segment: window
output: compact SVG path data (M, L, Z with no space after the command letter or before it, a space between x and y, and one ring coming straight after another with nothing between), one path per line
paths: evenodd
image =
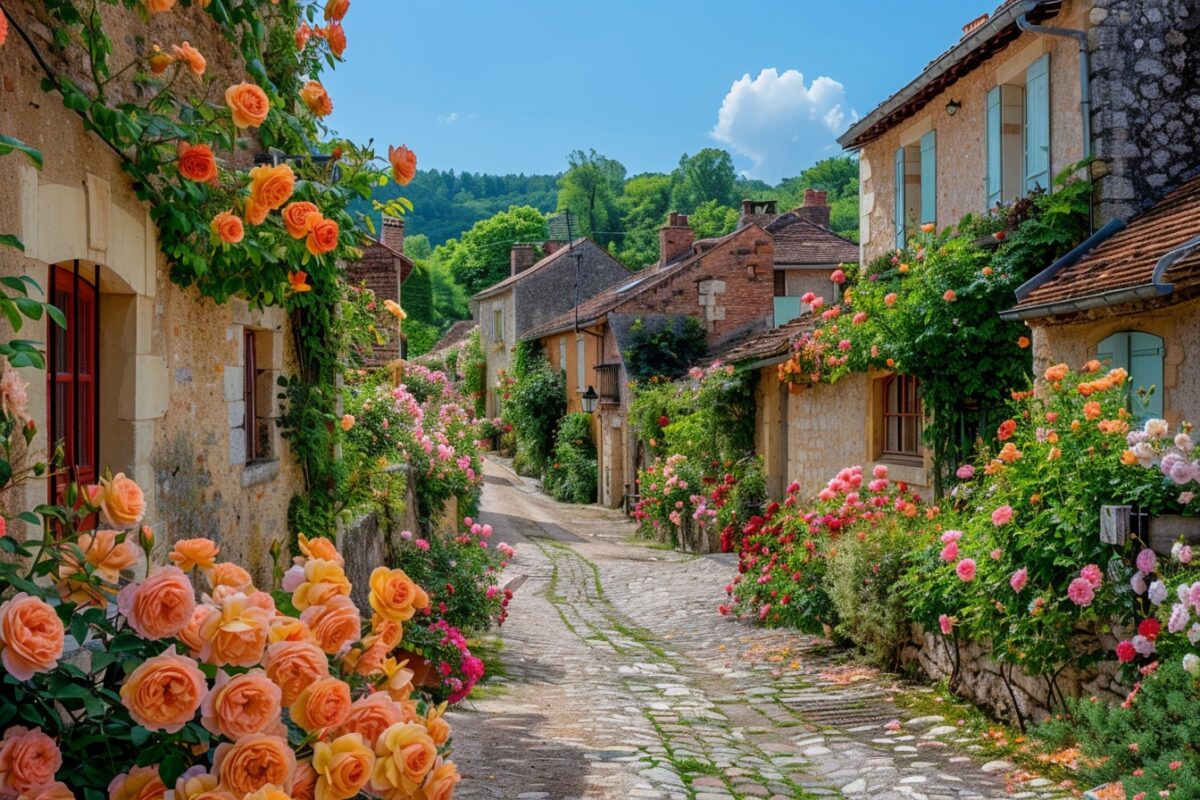
M585 382L586 378L585 371L585 340L583 334L577 334L576 339L576 377L577 387L580 394L584 393L586 389Z
M882 446L880 456L908 461L921 460L924 454L921 445L923 422L917 379L909 376L893 375L883 380L882 403Z
M895 160L895 240L897 248L904 248L906 241L906 228L912 224L936 223L937 213L937 176L936 131L930 130L921 136L918 141L897 149Z
M257 403L257 385L258 371L256 367L256 331L244 328L244 357L243 400L245 409L244 424L244 432L246 440L246 462L253 462L261 457L259 445Z
M1155 335L1138 331L1126 331L1111 335L1097 345L1097 358L1111 368L1123 368L1129 373L1129 408L1139 423L1149 418L1161 418L1163 414L1164 344L1162 339Z
M1024 70L987 92L985 124L987 208L1015 200L1039 187L1050 188L1050 149L1049 54L1040 57Z
M492 339L496 342L504 342L504 307L498 304L493 306L492 327Z
M51 481L51 500L57 502L61 491L68 482L95 483L98 479L98 453L99 431L97 424L99 399L98 384L98 269L93 269L90 280L82 275L79 262L75 261L71 268L53 267L51 302L62 311L67 321L66 331L48 320L48 404L49 438L53 446L63 446L65 474L55 475Z
M560 371L565 377L567 370L567 338L565 335L560 338L559 343L558 366Z

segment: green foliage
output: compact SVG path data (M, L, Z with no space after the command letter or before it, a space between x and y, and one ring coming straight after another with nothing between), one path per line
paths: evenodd
M625 182L624 191L619 200L621 215L621 225L625 235L617 254L618 259L635 269L656 262L659 256L657 231L667 218L672 180L670 175L644 174L630 178Z
M717 200L709 200L696 207L689 218L689 223L695 232L697 239L720 237L730 233L735 229L740 218L740 212L731 207L721 205Z
M521 474L544 475L552 457L557 428L566 411L566 389L565 378L559 370L552 368L538 342L521 341L514 349L512 378L514 382L508 389L508 398L503 402L502 415L505 422L513 426L517 448L514 464Z
M403 284L402 293L402 304L407 316L405 322L410 323L414 321L434 326L435 321L432 280L429 266L418 262ZM408 327L406 323L404 332L409 333Z
M548 238L544 213L530 206L514 207L476 223L458 239L451 239L435 249L434 257L446 265L456 281L468 295L473 295L510 275L510 257L511 245L518 242L540 242Z
M407 342L407 349L406 353L408 358L416 358L430 351L437 342L441 335L439 329L427 323L418 320L408 319L403 324L405 337Z
M695 317L673 317L665 320L648 323L639 318L632 325L629 345L623 353L627 374L632 381L639 382L654 379L672 379L680 376L703 356L706 347L704 330Z
M592 414L577 412L562 418L556 435L554 449L543 482L544 487L552 497L559 501L577 503L592 503L596 499L598 475L598 466L596 449L592 434Z
M482 345L479 328L472 331L458 355L456 368L463 390L467 397L472 399L477 417L483 417L486 401L486 360Z
M726 151L716 148L705 148L693 155L683 154L674 175L671 199L672 209L689 213L711 201L730 208L736 207L740 199L734 196L736 173L730 154Z
M611 234L619 232L621 213L618 200L624 187L625 167L619 162L601 155L593 149L587 152L576 150L568 155L569 168L559 181L558 211L570 210L573 221L572 236L587 235L603 246L613 240Z

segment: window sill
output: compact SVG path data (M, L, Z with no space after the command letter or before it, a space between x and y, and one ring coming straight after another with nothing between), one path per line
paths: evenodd
M248 488L273 481L280 473L280 463L278 459L260 459L246 464L243 469L241 480L242 488Z
M903 459L903 457L883 455L874 463L887 467L889 478L894 481L901 481L912 485L925 487L929 485L929 477L928 472L923 463L912 460Z

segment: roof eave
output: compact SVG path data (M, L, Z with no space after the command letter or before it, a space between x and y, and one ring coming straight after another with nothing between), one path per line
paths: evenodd
M1006 321L1020 321L1045 318L1103 308L1119 306L1127 303L1161 298L1172 293L1174 287L1169 284L1150 283L1137 286L1121 288L1073 298L1026 306L1019 306L1000 312L999 316Z

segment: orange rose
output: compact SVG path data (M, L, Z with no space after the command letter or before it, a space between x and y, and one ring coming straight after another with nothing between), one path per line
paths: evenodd
M311 112L318 117L325 117L333 112L333 103L327 91L319 81L309 80L299 91L300 98Z
M212 587L227 586L244 593L254 590L252 578L246 570L234 562L221 562L213 565L209 579Z
M168 556L183 572L189 572L194 569L199 569L206 572L214 568L215 558L220 552L220 546L206 538L194 538L177 541Z
M244 128L261 125L266 119L270 110L270 102L263 89L252 83L243 82L226 88L225 96L226 104L231 110L233 122L239 128Z
M336 221L324 218L312 222L312 226L306 240L306 248L312 255L317 256L333 251L338 245L339 227ZM310 219L314 216L310 214Z
M55 782L36 787L18 796L17 800L76 800L73 792L63 782L55 781Z
M429 708L423 722L431 738L438 747L445 745L450 740L451 728L443 717L448 705L446 701L437 706Z
M267 675L281 690L281 703L288 706L295 702L305 688L330 676L328 661L324 652L316 644L306 641L282 641L271 644L267 649L263 664Z
M383 618L402 623L412 618L417 611L430 605L427 593L414 583L403 570L378 567L372 573L369 580L370 591L369 600L372 609Z
M372 622L373 632L362 639L362 646L352 649L345 657L345 668L362 675L376 675L382 672L383 664L389 653L395 649L401 641L403 630L402 624L376 615Z
M55 775L62 765L62 755L55 741L38 727L31 730L16 724L6 730L0 744L0 790L17 794L23 794L54 781Z
M374 748L377 740L381 734L391 726L405 721L403 711L399 704L382 692L375 692L355 701L351 706L348 714L340 728L341 733L358 733L370 747Z
M206 144L192 145L181 141L178 146L178 159L177 164L180 175L186 179L198 182L206 182L215 180L218 175L217 165L211 148Z
M350 0L327 0L324 12L324 17L326 21L340 21L344 18L350 7Z
M184 572L175 566L158 567L145 581L127 585L119 593L117 599L118 609L137 633L146 639L157 640L174 636L182 631L192 619L196 604L194 588Z
M309 229L307 221L310 214L319 214L319 209L315 204L305 201L296 201L288 204L282 211L282 218L289 235L296 239L303 239L308 235Z
M1098 418L1102 412L1102 408L1100 403L1096 401L1089 401L1083 405L1083 412L1086 419L1090 420Z
M251 170L250 201L256 209L274 210L283 206L291 196L294 190L295 177L290 165L280 164L276 166L261 165Z
M315 791L318 775L309 762L301 762L297 768L291 794L293 800L315 800Z
M315 787L315 800L346 800L356 795L369 782L375 762L375 753L365 745L362 735L351 733L341 736L328 743L319 741L314 744L312 766L319 777Z
M456 786L461 780L461 776L458 772L455 764L451 761L445 761L438 757L435 767L431 770L422 787L421 797L425 800L451 800Z
M177 634L177 638L189 648L189 655L197 658L204 645L204 641L201 634L201 630L206 620L211 616L220 613L219 608L209 604L197 604L192 616L185 628Z
M1066 364L1061 363L1050 367L1045 371L1044 376L1045 380L1054 383L1062 381L1070 371Z
M55 668L63 652L65 633L63 623L51 606L38 598L19 592L0 606L0 661L8 672L21 681L30 680L35 673L45 673Z
M338 22L332 22L325 28L324 35L332 54L337 58L341 58L347 46L347 38L343 26Z
M153 45L151 49L151 54L148 59L148 65L152 75L162 75L174 60L172 56L162 51L158 45Z
M223 211L216 215L210 223L210 229L213 235L218 238L225 244L238 244L244 239L244 227L241 219L229 211Z
M1101 362L1095 358L1085 363L1082 371L1089 373L1093 373L1099 371L1101 368Z
M108 786L109 800L164 800L167 790L159 774L157 766L143 767L134 766L129 772L117 775Z
M296 293L304 293L312 290L312 286L307 283L307 273L303 271L297 271L288 273L288 278L289 288Z
M415 153L402 144L400 147L389 146L388 157L393 169L393 176L397 183L402 186L409 184L415 176L417 161Z
M312 642L314 638L312 632L306 624L295 618L283 616L276 616L270 620L269 643L290 642Z
M290 793L282 791L277 787L269 784L254 792L246 795L243 800L293 800Z
M382 671L385 678L380 688L394 700L403 702L409 699L413 689L412 680L415 674L406 667L407 661L400 663L394 658L386 658L382 666Z
M307 23L302 23L298 28L295 34L295 43L297 51L303 51L306 47L309 40L315 32Z
M433 768L437 757L437 749L422 724L402 723L389 727L378 739L375 747L377 758L371 781L372 788L386 799L393 798L411 797L419 790L426 777Z
M219 779L216 775L208 773L203 765L196 765L183 772L176 780L172 800L196 800L200 797L218 791Z
M206 678L191 658L179 655L172 649L141 663L129 674L120 689L121 702L129 711L133 720L147 729L174 733L180 730L192 719L207 694Z
M200 626L199 633L204 643L199 656L206 663L218 666L232 665L242 667L250 667L258 665L262 658L267 643L270 613L262 608L251 605L245 595L238 593L223 599L217 613L209 615Z
M342 566L336 562L319 559L311 559L304 564L304 581L293 591L292 602L296 609L303 610L313 605L325 604L337 596L349 596L352 587L344 572Z
M93 568L93 574L98 575L110 583L116 583L121 571L134 565L139 559L139 551L132 541L125 540L118 543L117 539L122 535L116 530L98 530L92 533L81 533L77 540L78 549Z
M217 746L214 754L213 771L219 776L221 788L229 791L238 797L243 797L268 785L290 790L297 765L295 754L283 738L264 734L251 734L241 738L235 743L223 743Z
M144 5L150 13L161 13L171 9L175 6L176 0L143 0Z
M351 704L350 689L346 683L335 677L328 677L316 681L304 688L289 708L292 721L303 729L311 733L340 725L348 716Z
M399 304L390 299L385 299L383 304L385 309L393 316L401 322L402 322L407 318L407 314Z
M1017 341L1018 346L1020 349L1024 349L1028 348L1032 344L1029 338L1025 336L1020 336Z
M339 595L324 604L311 606L302 612L301 619L312 630L317 644L328 654L336 653L344 646L358 640L361 634L362 623L357 607L348 597Z
M233 740L252 733L282 733L281 712L282 691L261 669L231 677L223 670L219 670L213 686L201 707L201 723L209 731Z
M920 230L924 233L928 234L934 232L936 228L935 223L925 223L920 226Z
M206 60L202 54L188 42L184 41L181 45L172 45L172 54L176 60L183 61L188 67L191 72L198 78L203 76L206 70Z
M102 515L114 526L120 528L129 528L139 521L145 512L145 500L141 488L132 480L126 477L124 473L119 473L109 480L102 478L100 484L102 490L98 503Z
M106 607L115 593L121 571L135 564L139 559L139 551L132 541L116 542L123 534L112 530L102 530L91 533L80 534L75 543L62 546L58 576L60 597L64 600L81 606Z
M335 562L340 565L344 565L343 558L332 541L324 537L314 537L310 539L301 533L298 537L299 550L307 557L326 560Z

